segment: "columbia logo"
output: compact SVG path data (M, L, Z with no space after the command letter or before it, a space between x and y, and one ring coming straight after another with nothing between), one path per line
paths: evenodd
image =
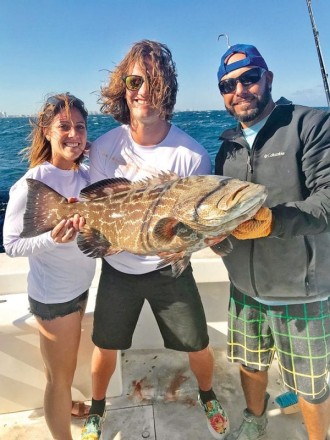
M283 152L276 152L278 153L273 153L265 154L264 157L265 159L268 158L283 156L286 154Z

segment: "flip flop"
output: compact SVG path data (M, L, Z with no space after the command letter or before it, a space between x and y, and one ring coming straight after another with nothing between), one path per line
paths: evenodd
M72 404L71 416L75 418L86 418L89 414L90 406L85 404L83 401L73 401Z

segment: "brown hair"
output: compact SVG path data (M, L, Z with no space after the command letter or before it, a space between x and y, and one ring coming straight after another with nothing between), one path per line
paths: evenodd
M88 113L84 105L83 101L68 93L61 93L48 97L48 98L42 108L38 113L35 119L31 119L30 123L33 128L29 138L32 144L22 151L27 159L28 159L30 168L32 168L46 161L50 161L52 157L51 145L50 141L46 139L45 129L51 126L52 123L57 114L61 112L62 108L66 110L68 117L70 116L72 106L78 109L84 118L86 125ZM79 164L83 159L83 152L80 157L76 159L74 169L78 168Z
M151 105L159 110L160 116L167 120L171 119L178 89L176 68L169 48L164 44L149 40L143 40L134 44L129 52L110 75L108 85L101 88L101 111L112 116L116 121L126 124L130 124L130 112L125 99L126 87L122 77L128 74L133 64L138 63L144 74L144 79L149 89L149 97ZM147 68L145 62L146 59L150 60L153 67L151 72L147 72Z

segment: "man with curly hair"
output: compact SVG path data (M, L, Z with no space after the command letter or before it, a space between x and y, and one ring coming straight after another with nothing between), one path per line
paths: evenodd
M117 350L126 350L131 346L132 338L144 301L148 301L156 319L166 348L188 353L189 363L199 386L199 400L205 412L210 431L215 438L222 439L229 433L229 421L212 388L214 364L214 355L209 343L205 314L190 264L178 278L171 277L171 265L158 269L160 258L156 256L141 256L122 252L103 259L94 317L93 341L95 345L92 361L93 398L90 413L82 432L82 440L99 439L105 410L105 398L108 385L116 366ZM110 75L109 84L102 88L102 111L122 124L106 133L93 143L90 153L91 181L95 182L107 178L124 178L135 181L154 176L162 172L172 172L182 177L194 174L211 174L211 161L206 151L199 143L170 122L178 91L177 75L171 52L166 45L151 40L144 40L133 45L130 51Z

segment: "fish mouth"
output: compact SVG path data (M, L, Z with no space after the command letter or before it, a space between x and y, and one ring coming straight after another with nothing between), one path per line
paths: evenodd
M262 185L246 182L232 180L227 182L228 186L222 188L223 192L219 194L217 189L208 194L195 210L195 219L206 228L211 227L223 226L224 228L229 227L231 223L238 224L246 219L251 218L263 204L267 196L267 189Z
M259 204L261 200L265 200L267 195L265 189L262 185L256 184L252 186L248 183L241 186L235 190L229 195L219 200L218 207L219 209L223 209L225 211L229 211L235 207L239 205L240 209L248 209L255 204Z
M253 217L263 204L267 197L267 192L266 188L262 185L256 184L251 185L247 184L231 194L226 200L226 207L223 212L224 216L223 220L223 225L229 224L235 220L239 223Z

